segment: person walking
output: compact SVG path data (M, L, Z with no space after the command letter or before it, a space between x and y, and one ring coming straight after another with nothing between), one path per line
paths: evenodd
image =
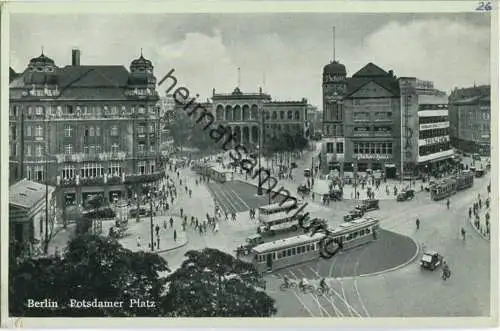
M160 226L157 224L155 228L156 235L159 236Z
M420 221L417 217L416 222L416 229L419 230L420 226Z
M174 230L173 237L175 242L177 239L177 233L175 229Z
M169 220L170 226L171 229L173 226L174 221L172 217L171 216Z

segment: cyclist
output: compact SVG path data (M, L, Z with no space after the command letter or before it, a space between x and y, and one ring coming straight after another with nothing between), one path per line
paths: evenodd
M286 276L283 277L283 278L285 286L287 287L291 287L290 286L289 278Z
M299 288L303 291L305 291L307 287L309 284L307 280L308 279L303 278L300 282L299 284Z
M323 290L327 290L328 288L328 284L327 286L325 278L322 278L319 285L320 285L320 286Z

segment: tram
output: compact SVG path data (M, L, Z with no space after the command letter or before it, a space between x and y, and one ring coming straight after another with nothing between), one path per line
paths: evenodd
M308 234L291 237L262 244L253 248L251 255L253 256L252 263L259 272L267 272L310 261L320 258L321 242L327 235L319 232L313 235ZM340 224L337 228L331 230L329 235L334 241L341 242L344 250L358 246L376 240L379 229L380 220L370 217L364 217L352 222Z
M456 193L457 191L464 190L473 186L474 180L474 173L470 171L463 171L454 177L449 177L442 180L434 184L430 189L431 195L431 199L435 201L444 199L449 197Z

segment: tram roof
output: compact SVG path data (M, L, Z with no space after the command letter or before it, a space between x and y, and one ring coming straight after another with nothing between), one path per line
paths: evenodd
M291 207L295 205L297 206L301 206L304 202L300 199L299 198L295 198L296 200L293 199L282 202L275 203L258 207L259 210L271 210L281 208Z
M257 246L252 249L258 253L262 253L268 251L272 251L283 248L298 246L302 244L306 244L318 241L322 239L325 235L321 233L317 233L313 235L306 234L287 238L265 243Z
M345 232L343 231L351 230L364 227L365 226L377 223L379 223L379 220L371 217L365 217L349 222L346 222L342 223L333 229L331 232L335 234L336 233Z

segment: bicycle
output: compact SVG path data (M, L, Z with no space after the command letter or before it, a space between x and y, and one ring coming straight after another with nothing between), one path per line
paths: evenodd
M285 290L291 288L296 288L297 286L296 282L290 281L287 283L285 282L280 285L280 290L284 291Z
M327 287L326 288L320 287L319 286L316 290L316 294L319 295L332 295L332 291L331 288Z
M309 285L303 285L300 287L299 287L302 292L307 294L308 293L314 293L315 291L315 289L313 285L307 284Z

